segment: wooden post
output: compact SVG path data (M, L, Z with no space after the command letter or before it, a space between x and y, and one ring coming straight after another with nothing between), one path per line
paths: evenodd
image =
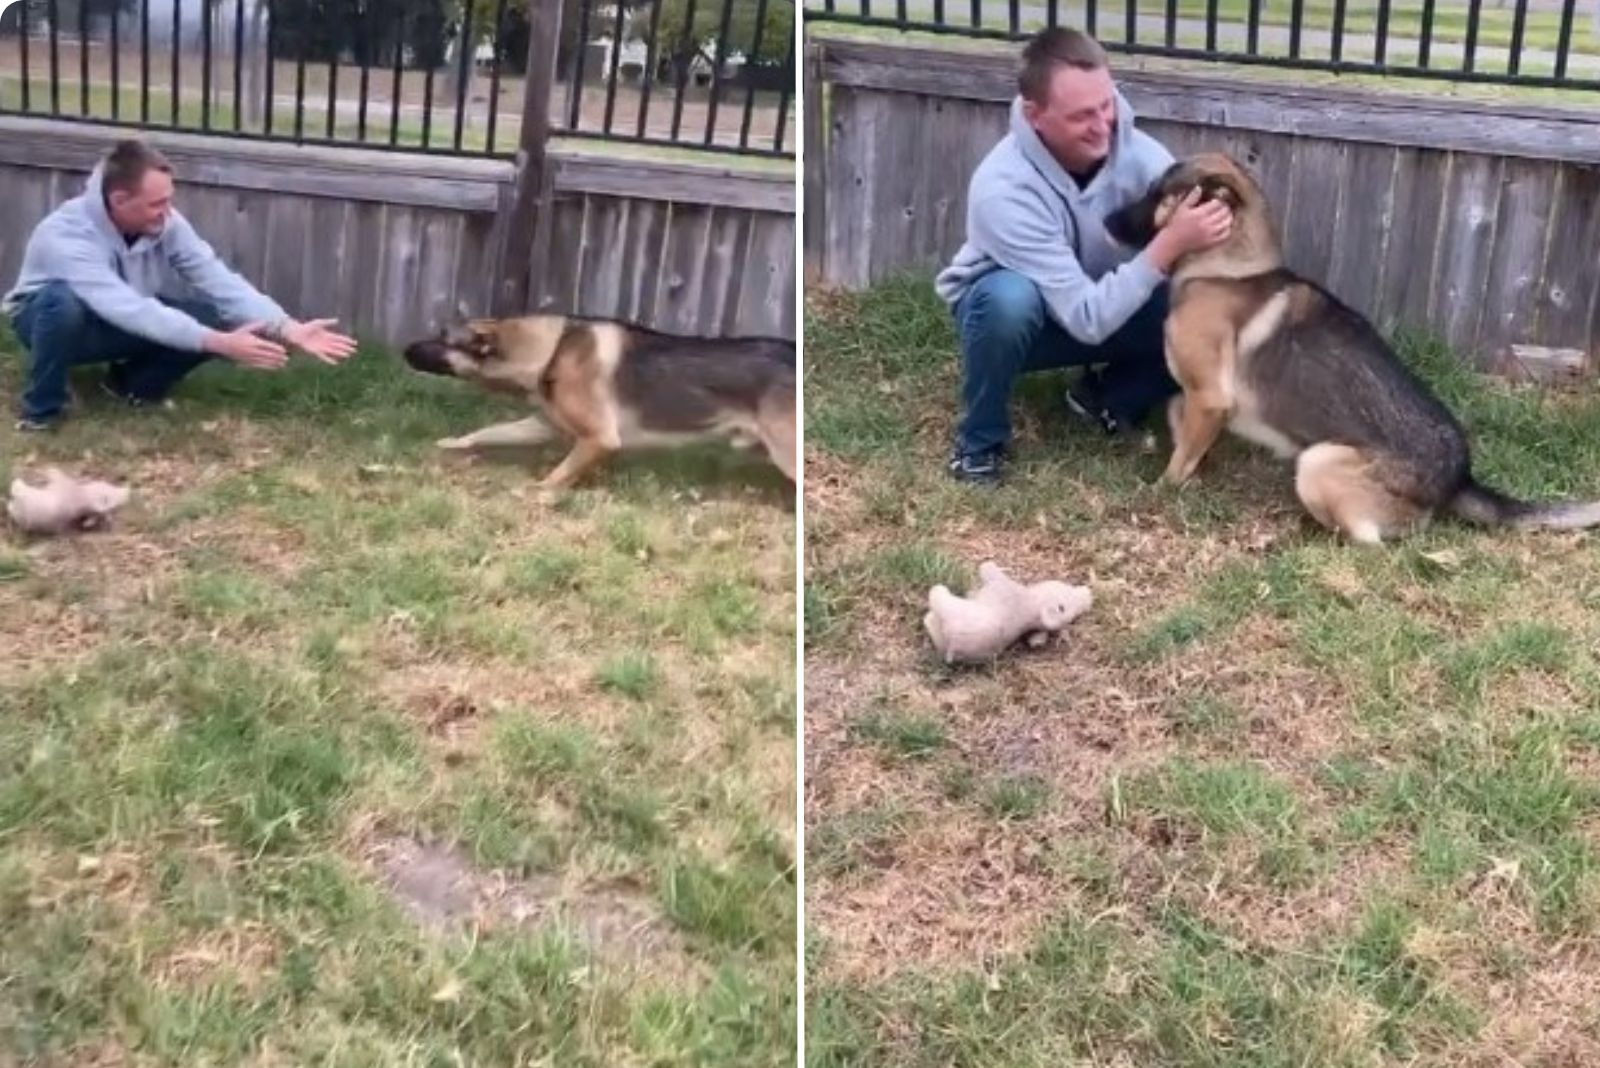
M530 0L530 41L515 185L502 229L493 314L499 316L515 315L527 310L534 255L534 237L541 217L548 208L550 184L547 157L549 134L549 110L556 73L562 9L562 0Z
M819 284L825 276L824 253L826 243L825 192L827 188L826 168L828 136L824 103L823 62L823 43L806 41L804 57L803 127L804 147L804 230L803 237L804 277L807 285Z

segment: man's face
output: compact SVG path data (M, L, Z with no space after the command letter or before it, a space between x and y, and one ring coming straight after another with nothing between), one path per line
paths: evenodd
M171 176L158 170L152 169L147 171L138 189L132 192L114 191L108 195L108 208L112 221L119 231L128 236L138 235L155 236L161 234L171 210L174 193L174 186Z
M1042 105L1024 99L1024 114L1046 147L1069 172L1082 172L1095 166L1108 156L1115 127L1115 103L1113 82L1108 69L1084 70L1062 66L1052 77L1047 101Z

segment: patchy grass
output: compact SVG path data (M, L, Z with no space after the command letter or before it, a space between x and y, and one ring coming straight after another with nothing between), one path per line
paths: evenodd
M1020 434L1007 486L981 491L951 482L941 470L957 405L957 352L950 322L924 279L892 281L865 295L813 294L808 315L806 610L809 1063L814 1067L1156 1063L1166 1066L1590 1063L1600 1059L1600 664L1600 558L1589 535L1480 532L1448 524L1377 552L1341 545L1301 516L1282 466L1235 441L1224 441L1193 485L1175 493L1153 484L1164 460L1082 430L1058 409L1062 374L1028 380L1014 409ZM1468 422L1485 479L1523 495L1600 495L1600 404L1481 381L1436 346L1403 338L1402 352ZM929 583L966 587L985 557L1023 577L1089 582L1097 603L1062 642L955 672L931 656L920 622Z
M715 450L630 459L556 505L540 505L521 465L444 461L430 442L501 416L501 403L415 375L371 346L337 372L306 365L272 377L210 366L183 386L175 409L132 413L101 403L90 373L75 384L84 407L57 435L24 437L0 428L0 478L59 465L130 483L135 497L112 531L63 540L0 538L0 1063L61 1064L335 1064L792 1065L795 1057L794 698L794 515L788 487L749 460ZM0 337L0 382L14 399L20 370L14 345Z

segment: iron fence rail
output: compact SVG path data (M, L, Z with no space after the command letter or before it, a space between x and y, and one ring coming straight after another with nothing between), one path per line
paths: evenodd
M874 0L808 0L803 15L808 22L831 22L1004 40L1022 40L1044 26L1075 25L1096 37L1110 52L1308 70L1580 90L1600 90L1600 7L1591 26L1579 25L1576 0L1509 0L1486 10L1483 0L1016 0L972 0L958 12L959 0L876 0L894 3L893 16L874 9Z
M173 129L233 137L459 155L514 156L530 78L555 78L552 135L788 159L795 156L787 120L792 94L797 13L794 0L244 0L23 0L0 28L0 112L142 128ZM564 7L557 71L526 71L530 3Z

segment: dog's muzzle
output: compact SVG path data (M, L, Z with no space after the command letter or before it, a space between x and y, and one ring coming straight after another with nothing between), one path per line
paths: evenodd
M435 375L454 376L454 371L448 358L449 346L437 340L425 340L412 343L404 351L403 356L408 365L418 371Z

